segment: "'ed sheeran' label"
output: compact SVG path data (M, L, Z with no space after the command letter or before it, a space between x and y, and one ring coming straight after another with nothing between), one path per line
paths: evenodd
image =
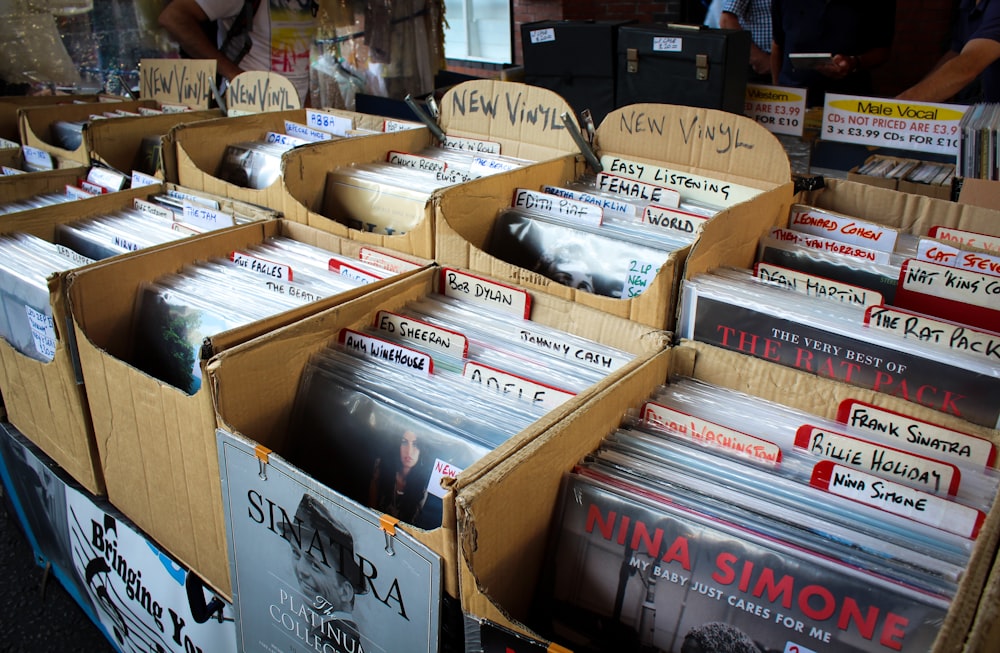
M876 306L868 309L865 316L865 324L872 328L887 331L901 337L912 339L942 348L974 355L995 365L1000 363L1000 334L903 310L888 306Z
M678 191L626 177L602 172L597 175L596 186L602 192L614 193L628 198L671 208L678 208L680 203L680 195Z
M472 302L499 311L515 315L524 319L529 319L531 306L530 295L524 290L489 280L451 268L442 268L441 275L440 291L447 296Z
M811 485L835 495L850 499L878 509L898 515L926 525L971 539L976 539L986 516L980 511L935 495L828 461L822 461L814 466L810 481Z
M340 333L340 342L347 350L359 353L367 357L412 373L430 375L433 371L433 362L431 357L426 353L379 338L358 332L351 329L342 329Z
M898 234L895 230L873 223L862 221L851 217L828 212L804 205L794 205L792 209L789 227L796 230L845 242L880 251L890 252L894 250Z
M844 399L838 408L837 421L858 432L892 438L926 450L929 456L948 458L967 465L971 464L987 468L992 467L996 456L996 447L989 440L879 407L854 399Z
M882 295L876 291L816 276L788 268L767 263L756 263L754 269L755 276L763 280L775 283L805 296L820 298L844 304L865 308L882 304L884 300Z
M554 409L574 397L574 393L528 379L521 376L472 361L467 361L463 370L463 376L472 382L483 386L488 390L529 402L535 405L540 405L547 410Z
M416 343L423 349L429 349L459 358L465 358L468 353L468 340L466 336L456 331L439 327L414 318L380 310L375 316L375 328L397 337Z
M869 472L938 495L956 495L960 484L960 472L954 465L850 436L806 424L799 427L795 440L795 446L814 455Z
M781 450L778 445L755 436L734 430L718 424L654 402L646 402L642 409L642 416L645 421L657 427L678 433L698 442L768 464L776 469L781 463Z
M1000 236L994 236L963 230L938 226L930 228L928 235L932 238L945 241L956 242L967 247L974 247L996 253L1000 253Z
M603 220L603 213L600 207L580 201L536 191L520 188L514 190L512 206L551 215L570 219L579 223L594 226L600 226Z

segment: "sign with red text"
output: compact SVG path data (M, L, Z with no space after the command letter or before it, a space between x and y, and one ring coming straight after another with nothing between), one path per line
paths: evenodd
M800 136L803 132L805 107L805 92L801 89L776 86L748 84L746 89L745 112L746 117L752 118L772 133Z
M832 94L828 93L825 101L821 137L825 140L854 143L933 153L956 155L959 145L959 123L967 107L957 105L900 101L896 100Z

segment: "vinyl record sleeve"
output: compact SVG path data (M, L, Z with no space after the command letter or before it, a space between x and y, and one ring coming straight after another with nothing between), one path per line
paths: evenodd
M572 473L565 478L546 581L539 616L554 637L579 652L604 650L673 652L701 651L776 652L798 650L832 653L896 650L929 650L947 611L945 601L913 591L829 559L815 557L771 539L745 533L726 523L705 520L683 509L621 492Z
M886 303L893 304L898 283L898 274L891 276L882 274L860 262L853 261L847 257L830 255L806 248L774 242L769 244L763 238L759 261L838 281L881 293Z

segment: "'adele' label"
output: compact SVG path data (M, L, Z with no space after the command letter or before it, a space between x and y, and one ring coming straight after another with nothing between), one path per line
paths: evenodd
M555 387L533 381L518 375L472 361L468 361L465 365L463 371L463 376L472 382L477 383L492 391L542 406L547 410L553 409L573 398L576 394Z

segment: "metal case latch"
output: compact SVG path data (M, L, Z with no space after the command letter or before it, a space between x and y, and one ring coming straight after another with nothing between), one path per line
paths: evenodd
M638 73L638 50L635 48L628 48L626 52L627 60L627 73Z
M696 79L699 81L703 81L708 79L709 65L707 54L697 54L695 58L696 70Z

